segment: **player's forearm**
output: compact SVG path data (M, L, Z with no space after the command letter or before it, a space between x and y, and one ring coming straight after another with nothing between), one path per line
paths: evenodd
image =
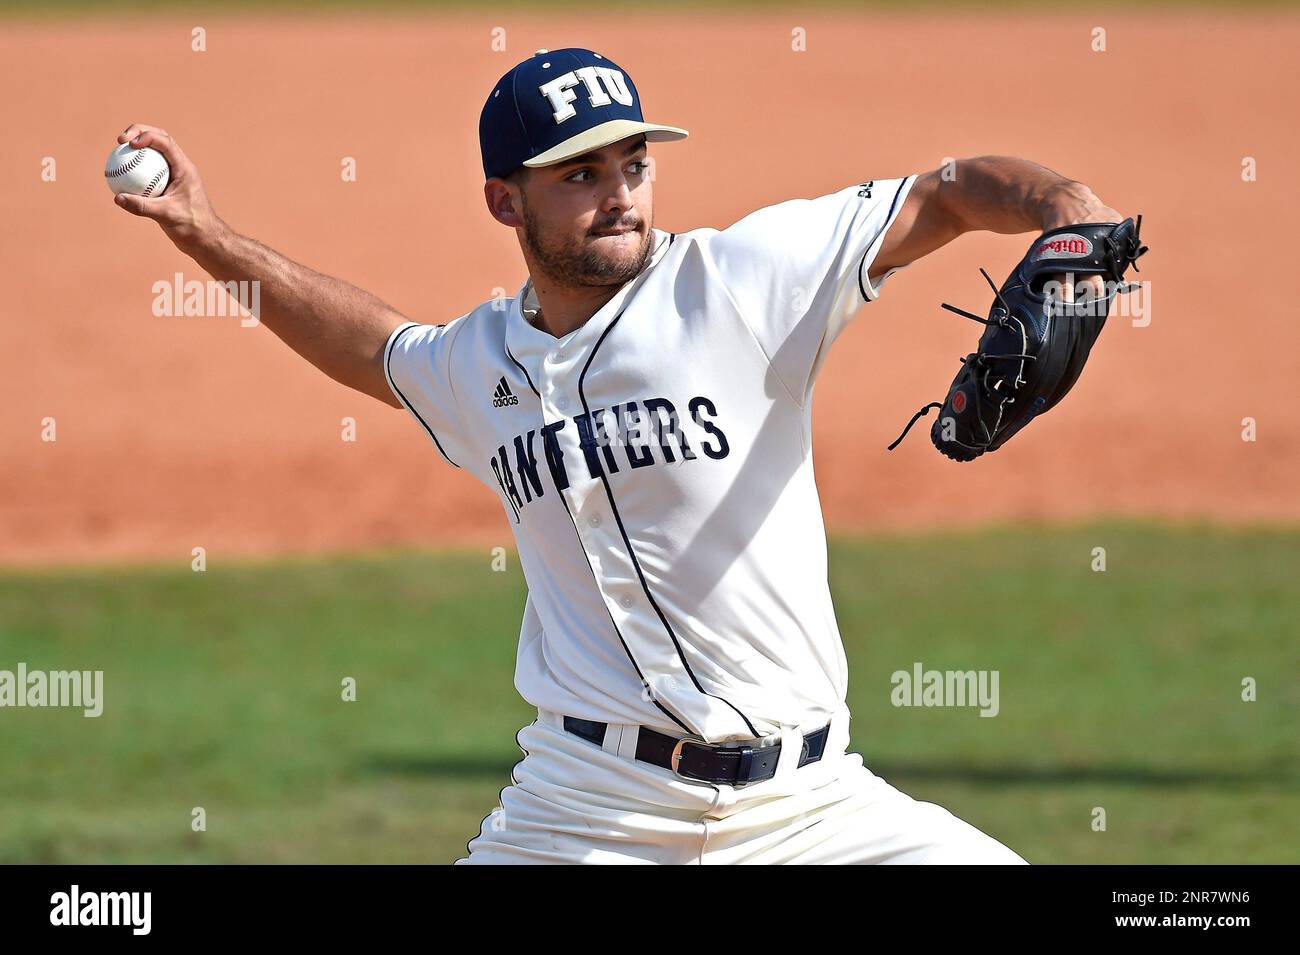
M1109 211L1087 185L1067 178L1034 162L1014 157L986 156L957 161L952 179L942 182L939 193L944 204L962 232L983 231L1011 234L1052 229L1061 225L1100 220L1095 217Z
M391 332L406 319L373 295L346 282L303 266L256 240L238 233L218 219L203 236L180 247L217 281L258 281L261 312L256 316L287 345L333 379L395 406L397 402L384 380L381 353Z

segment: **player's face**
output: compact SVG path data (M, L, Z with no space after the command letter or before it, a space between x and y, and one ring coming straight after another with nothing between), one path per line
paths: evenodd
M641 272L652 250L652 186L643 135L624 140L560 164L531 170L521 186L522 241L533 268L544 272L555 283L571 287L599 287L622 285Z

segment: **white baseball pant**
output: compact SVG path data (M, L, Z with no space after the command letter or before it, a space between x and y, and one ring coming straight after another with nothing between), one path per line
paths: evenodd
M740 788L686 780L666 769L633 759L638 727L610 724L602 747L563 730L562 715L539 711L539 719L517 734L525 756L512 770L512 784L502 791L500 807L487 816L461 864L1026 864L1020 856L938 805L914 800L869 771L858 754L846 752L848 717L833 720L824 757L797 768L803 734L792 728L785 731L775 777Z

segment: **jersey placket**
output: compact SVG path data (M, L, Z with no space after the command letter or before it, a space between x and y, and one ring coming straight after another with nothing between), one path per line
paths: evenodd
M647 269L577 330L559 340L527 322L522 309L535 301L527 284L516 297L508 321L507 345L514 359L523 365L537 388L544 426L558 426L553 435L570 481L560 492L613 625L644 685L645 700L653 702L687 733L708 737L726 734L753 735L749 724L734 707L706 693L688 669L679 640L655 603L638 569L630 535L622 525L615 490L603 462L603 448L584 448L583 441L619 443L630 440L621 423L605 412L611 401L623 401L636 396L599 394L591 380L591 367L599 360L603 339L637 324L622 316L651 269ZM663 233L655 258L661 257L671 243Z
M542 358L537 377L543 418L546 425L565 422L555 436L571 474L569 486L561 491L604 602L620 631L624 631L631 616L651 608L641 606L645 595L599 474L591 474L583 443L583 428L577 425L578 419L599 417L600 408L584 409L579 384L593 345L606 323L593 320L569 340L557 342ZM586 431L598 441L600 432L592 425Z

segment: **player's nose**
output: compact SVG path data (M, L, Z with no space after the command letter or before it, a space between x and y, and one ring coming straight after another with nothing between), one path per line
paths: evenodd
M634 205L631 188L626 176L619 173L611 181L602 200L601 207L603 211L611 212L616 211L626 211Z

